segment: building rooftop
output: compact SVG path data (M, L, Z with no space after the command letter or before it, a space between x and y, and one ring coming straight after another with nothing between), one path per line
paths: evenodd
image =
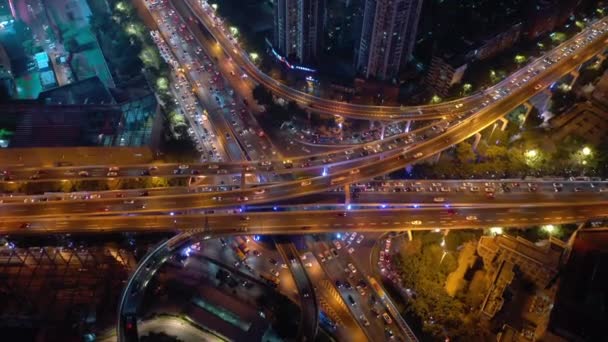
M95 76L90 78L52 89L39 93L38 100L47 105L53 104L66 105L79 105L102 104L115 104L116 102L112 95L97 76Z
M40 52L35 54L34 58L36 62L37 66L39 70L44 70L49 68L49 58L46 52Z
M560 240L552 238L540 244L535 244L521 237L514 237L506 235L500 235L495 237L483 236L480 239L478 248L487 250L493 253L497 253L499 249L506 249L522 257L545 267L554 269L558 268L563 251L565 247L564 243Z

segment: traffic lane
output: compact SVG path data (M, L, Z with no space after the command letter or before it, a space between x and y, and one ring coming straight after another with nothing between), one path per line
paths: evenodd
M597 182L581 181L571 182L563 181L557 192L552 182L542 181L529 181L522 186L514 187L512 182L506 181L496 181L492 183L491 188L485 187L482 179L476 183L477 189L473 191L471 186L461 190L458 186L459 182L443 183L439 180L421 182L417 181L411 183L421 184L407 189L401 181L378 187L355 184L349 186L352 192L351 201L355 203L376 203L393 202L416 203L420 202L439 203L472 203L491 199L495 202L506 202L532 198L552 200L567 196L571 198L608 195L608 182ZM172 195L202 192L220 192L237 189L240 185L241 175L214 175L206 176L201 174L192 176L181 175L182 178L191 178L189 187L151 188L128 190L88 191L81 191L75 194L61 194L57 193L41 195L7 195L0 198L5 203L31 202L42 201L99 198L112 198L119 197L123 198L147 196ZM303 198L304 202L334 203L342 201L344 197L344 192L340 190L313 195ZM253 179L248 179L248 185L256 185L258 178L246 174L245 176ZM505 191L503 187L508 187L513 190ZM449 190L445 193L440 187Z
M347 280L352 286L353 297L358 298L362 306L362 310L366 311L366 317L375 317L380 324L383 332L385 328L390 330L397 336L403 340L407 340L405 337L406 333L401 329L410 329L398 324L392 325L387 323L381 318L376 315L371 309L381 307L380 313L385 312L393 318L393 322L398 322L401 318L396 310L391 310L394 306L389 298L379 298L368 282L367 276L373 276L375 273L367 273L361 272L361 263L367 265L369 260L365 257L363 260L357 259L347 251L348 245L340 249L338 253L343 257L339 259L345 272L349 270ZM357 272L352 272L351 264ZM358 290L358 286L362 286L362 290ZM372 294L376 300L372 302Z
M345 302L334 287L333 281L322 265L314 256L310 256L313 260L314 267L320 268L321 272L308 272L310 278L317 287L318 298L321 305L321 309L337 324L337 337L341 340L348 340L359 341L370 340L369 336L359 324L357 320L351 313ZM323 252L318 247L321 243L317 244L313 243L306 243L314 255Z
M568 192L574 192L573 199L577 196L588 198L589 194L607 192L608 182L602 181L527 180L519 186L512 185L518 183L508 180L476 180L467 182L438 180L397 180L386 182L372 182L365 184L354 184L349 187L354 192L351 198L351 203L381 203L388 202L395 203L399 202L410 203L426 202L441 203L472 203L488 200L488 191L494 196L493 202L518 201L528 198L535 198L558 199ZM8 195L0 196L1 203L11 203L63 200L99 198L114 198L118 197L126 199L133 197L171 195L204 192L218 192L240 187L240 176L230 175L192 175L189 187L151 188L130 190L84 191L76 193L56 193L41 195ZM337 203L344 199L344 191L332 191L300 198L300 203ZM479 189L473 191L469 185L462 190L462 184L473 184ZM250 185L257 183L257 177L250 177L247 182ZM558 192L553 185L556 181L560 184ZM503 187L510 187L510 191L505 191ZM449 192L444 192L441 188L447 188ZM484 184L491 186L490 191ZM292 200L289 204L299 203ZM437 198L445 201L436 202ZM423 189L415 192L416 188ZM532 191L530 185L536 189Z
M340 252L339 256L328 259L321 264L327 276L331 280L331 285L339 296L341 297L345 307L349 310L353 318L368 337L368 340L379 336L384 336L384 327L374 320L370 319L370 311L369 304L365 298L360 296L355 289L356 282L350 282L352 285L350 290L343 287L337 289L336 284L337 280L343 284L349 281L349 273L344 273L347 268L346 264L339 260L344 257ZM323 253L328 249L325 242L312 243L312 248L316 255ZM347 296L351 296L356 302L353 306ZM370 325L366 326L362 317L368 320ZM330 243L331 248L335 248Z
M151 232L156 231L187 231L213 235L272 234L304 234L328 232L360 232L444 229L473 229L497 226L513 227L582 222L592 218L608 216L608 207L606 203L591 205L581 205L574 202L544 207L525 207L515 206L503 208L492 207L459 209L459 215L446 215L444 209L428 208L393 210L361 210L349 212L346 217L340 216L338 212L291 212L269 213L248 213L249 221L243 221L242 217L233 214L193 215L174 216L164 215L88 217L68 216L53 218L6 218L0 222L0 234L74 233L85 233L137 231Z
M246 154L241 150L239 146L234 143L234 138L222 115L212 114L216 111L211 111L209 119L212 121L213 125L220 134L219 135L220 144L224 146L231 160L246 160ZM201 96L200 89L196 84L192 79L192 74L188 72L183 74L188 80L191 89L199 89L195 94L200 102L208 107L211 106L216 106L212 99ZM176 55L178 59L182 59L182 65L183 63L184 56L178 52ZM164 35L165 41L168 41L165 31L161 30L161 34ZM232 137L232 141L229 141L228 137ZM227 133L227 137L223 135Z
M249 254L245 261L255 272L253 272L239 264L238 269L239 272L250 275L254 277L259 277L261 273L268 274L272 274L271 270L278 271L279 273L280 282L277 288L281 293L296 303L299 303L299 297L294 292L295 283L287 270L277 265L271 264L268 260L269 257L282 261L281 257L274 251L265 250L258 256ZM226 245L224 247L218 239L205 240L204 245L198 253L207 257L216 259L228 265L234 265L238 260L231 246L235 246L235 242L231 238L225 237ZM255 247L260 250L260 246ZM250 248L251 241L248 244Z
M135 199L111 198L90 199L86 201L76 200L69 200L46 202L24 203L5 203L0 206L0 213L3 217L26 216L40 216L74 214L113 214L145 212L174 211L222 207L227 207L237 205L264 203L277 198L299 196L310 193L311 186L302 186L296 182L293 189L282 184L274 186L270 186L265 189L260 188L231 190L227 191L194 193L171 195L139 197ZM606 201L608 193L546 192L540 193L532 192L522 194L510 193L508 197L500 194L499 199L492 201L479 199L485 196L470 196L459 202L445 202L453 205L460 204L476 204L485 206L489 205L514 202L536 203L545 202L574 201L583 202ZM410 204L434 203L437 195L420 195L416 193L412 198ZM398 202L406 204L407 195L400 194L404 197L397 196ZM381 197L382 203L387 203L388 199ZM323 183L318 183L318 187L324 186ZM427 202L419 200L427 198ZM449 198L446 194L444 198Z
M361 268L363 273L370 275L374 274L373 270L376 266L373 262L372 257L373 259L372 252L376 243L385 233L383 232L369 232L365 233L358 233L358 235L363 235L364 239L359 243L356 242L359 236L354 239L352 243L348 243L343 247L348 251L349 248L353 248L354 250L351 256L354 259L359 261L357 266Z
M227 96L234 101L225 101L226 96L225 91L219 91L215 93L215 96L211 96L210 92L206 92L204 87L200 86L202 87L198 87L200 93L204 93L208 96L205 96L209 104L210 103L214 103L212 99L218 100L222 103L221 107L223 107L218 111L221 111L222 117L228 114L226 110L227 107L230 106L230 102L235 103L234 98L232 95ZM189 56L196 55L196 53L192 51L192 46L188 42L187 47L184 51L190 50L191 55L187 55L183 58L188 65L193 63L193 59ZM232 135L236 140L238 137L232 129L232 126L226 125L228 129L232 131ZM198 75L196 71L192 70L190 73L196 80ZM256 159L257 151L253 151L252 159ZM187 21L182 20L182 23L188 25L191 24ZM176 52L177 55L181 55L179 49ZM206 84L213 84L208 79ZM234 146L231 146L230 149L234 149ZM232 151L233 155L236 152ZM203 75L207 75L204 72ZM225 130L224 128L224 132L228 132Z
M443 193L439 192L360 192L351 197L351 203L409 203L413 204L424 203L430 203L443 204L447 206L454 204L457 205L464 204L462 205L478 203L480 204L493 203L516 203L545 202L560 201L566 198L574 201L592 199L603 199L608 200L608 193L590 192L565 192L567 191L557 192L548 189L544 191L539 190L535 191L503 192L487 192L483 191L473 192L468 191Z
M222 117L217 115L210 115L211 124L219 134L218 135L218 142L222 148L222 149L226 151L232 160L240 160L245 159L244 155L241 150L225 137L227 127ZM193 77L193 72L181 73L188 81L189 85L189 89L195 89L199 90L194 93L200 102L210 108L215 107L215 101L209 96L202 96L209 93L202 92L202 87L195 86L197 83L192 81ZM184 60L189 58L189 56L184 56L181 50L173 51L173 52L182 66L184 63L188 64L187 59L185 63ZM159 30L164 37L165 41L170 41L166 32L166 30ZM155 17L155 13L151 11L152 17ZM166 12L162 15L169 15ZM209 111L212 113L215 111Z
M295 283L299 293L301 308L301 318L298 330L298 340L314 341L318 328L317 324L318 312L316 301L316 297L310 281L304 270L299 254L295 247L292 243L278 242L275 245L279 253L285 261Z

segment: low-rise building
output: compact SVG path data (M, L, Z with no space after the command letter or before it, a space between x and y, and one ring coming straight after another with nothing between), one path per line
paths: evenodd
M137 147L148 146L154 150L158 147L162 128L162 116L158 115L159 109L154 93L146 90L108 90L97 76L84 80L41 92L37 101L23 101L11 103L2 108L4 122L0 122L0 127L12 133L7 144L9 148L98 146L103 147Z
M539 288L545 288L549 285L556 275L561 261L561 258L566 246L561 240L553 238L547 240L541 245L535 244L527 240L520 237L514 237L506 235L500 235L495 237L485 236L481 237L477 249L478 254L482 257L485 266L496 269L505 261L512 263L525 278L532 282Z
M482 60L490 58L511 47L520 40L523 25L521 23L517 23L505 31L490 35L488 37L480 39L479 45L473 52L473 56L478 60Z
M482 318L491 319L501 310L505 302L504 297L505 290L510 287L515 278L520 279L522 278L532 283L537 289L554 289L553 285L566 246L561 240L551 238L542 245L534 244L520 237L513 237L505 235L494 236L485 236L481 237L477 246L477 253L482 258L484 266L492 278L491 285L482 305L481 310Z
M439 96L447 96L450 88L455 84L460 83L468 66L468 63L464 55L448 53L438 56L433 56L427 75L424 82Z
M568 136L575 136L595 145L601 144L604 140L608 139L606 132L608 132L608 112L598 106L587 103L579 103L562 115L552 118L549 123L552 130L551 137L556 143L561 141Z

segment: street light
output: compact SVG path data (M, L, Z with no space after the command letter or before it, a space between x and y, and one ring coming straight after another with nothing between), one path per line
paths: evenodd
M490 233L493 235L502 235L503 233L503 228L501 227L491 227L490 229Z
M548 225L544 225L540 228L549 234L551 234L555 231L556 227L554 225L550 224Z
M218 5L214 3L214 4L211 5L212 9L215 11L217 11L218 7Z
M259 57L259 55L257 53L253 52L251 53L250 54L250 58L253 59L251 60L255 62Z
M586 146L584 147L583 147L582 151L581 151L584 156L588 156L591 155L591 151L592 152L590 148Z
M533 149L525 151L525 155L526 157L532 159L537 157L538 155L538 151L534 149Z

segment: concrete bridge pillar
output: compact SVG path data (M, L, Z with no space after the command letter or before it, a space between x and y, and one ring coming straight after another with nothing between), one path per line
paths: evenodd
M245 189L247 185L246 182L245 166L243 166L241 172L241 181L240 183L241 189Z
M347 205L350 204L351 199L350 186L349 184L346 184L344 187L345 200L345 204Z
M523 127L524 124L527 119L528 116L530 112L531 112L534 107L533 105L528 102L526 102L523 104L526 109L526 111L524 114L524 120L523 118L521 125L520 123L520 128Z
M481 135L480 133L476 133L475 136L475 140L472 146L473 150L476 150L478 145L480 141L482 136Z
M507 128L508 122L508 120L503 117L502 117L498 119L502 122L501 131L503 131Z

